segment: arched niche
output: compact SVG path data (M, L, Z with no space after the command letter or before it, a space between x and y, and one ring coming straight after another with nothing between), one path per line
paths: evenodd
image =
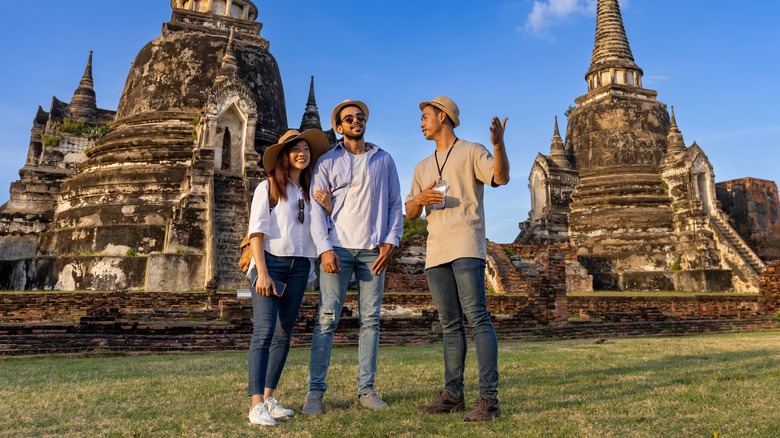
M714 210L715 202L714 177L711 167L704 160L700 159L693 164L693 177L696 190L697 199L702 203L702 208L705 213L709 214Z
M531 202L532 208L530 214L531 222L540 222L544 217L549 205L550 199L546 176L537 168L532 173L529 179L529 186L531 194Z
M247 118L235 104L231 104L221 113L216 117L216 131L213 142L214 154L214 168L216 172L235 174L241 174L243 166L243 153L245 145L247 126Z

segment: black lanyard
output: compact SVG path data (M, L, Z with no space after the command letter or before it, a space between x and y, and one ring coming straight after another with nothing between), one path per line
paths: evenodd
M438 153L435 151L434 153L437 169L439 176L439 181L442 181L442 174L444 167L445 166L450 155L450 154L454 148L455 144L458 140L457 136L456 138L449 150L446 156L443 164L439 168Z

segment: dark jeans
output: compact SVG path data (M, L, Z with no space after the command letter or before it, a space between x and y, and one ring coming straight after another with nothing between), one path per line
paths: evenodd
M265 252L266 266L272 279L286 283L287 287L282 297L260 295L252 288L252 298L254 322L248 357L248 392L250 396L264 393L264 388L276 389L290 349L290 341L307 283L310 269L310 259L303 257L278 257ZM254 283L258 270L254 268L250 275L250 283Z
M485 287L485 261L477 258L460 258L449 263L426 269L426 275L430 291L438 311L443 334L443 345L445 372L445 389L455 396L462 397L464 393L464 373L467 344L466 334L463 319L465 314L475 340L479 374L479 386L480 394L487 398L497 398L498 374L497 353L498 347L496 334L487 309Z

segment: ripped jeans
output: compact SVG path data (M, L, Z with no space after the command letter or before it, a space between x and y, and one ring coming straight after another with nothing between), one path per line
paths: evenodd
M374 388L380 332L380 306L384 291L385 271L378 275L373 274L371 267L379 254L379 250L357 250L335 247L334 250L339 259L341 269L340 273L330 273L320 270L320 297L317 321L313 331L308 381L309 391L326 391L327 387L326 379L333 343L333 335L338 325L350 280L354 272L357 283L360 330L358 354L359 369L357 378L358 395Z

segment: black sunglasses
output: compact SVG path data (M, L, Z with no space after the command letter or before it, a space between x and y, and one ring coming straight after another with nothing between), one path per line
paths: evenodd
M298 213L297 218L300 224L304 223L305 216L304 215L304 201L301 197L301 199L298 199Z
M366 116L363 114L358 114L356 115L348 115L344 117L341 119L341 123L345 122L350 124L354 122L355 118L356 119L360 122L364 122L366 120Z

